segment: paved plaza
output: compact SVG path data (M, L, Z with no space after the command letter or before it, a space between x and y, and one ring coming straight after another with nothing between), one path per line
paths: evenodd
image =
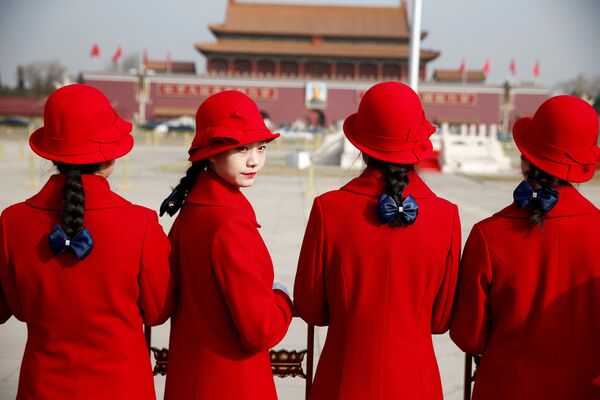
M267 166L252 188L246 189L245 193L254 207L259 221L262 225L260 231L270 251L274 263L276 279L292 289L297 258L313 196L337 188L357 174L332 167L318 167L315 172L314 185L308 184L307 173L284 168ZM114 190L135 203L156 209L181 176L186 166L186 148L184 143L169 143L157 147L139 139L137 145L127 158L119 160L110 182ZM462 224L463 244L474 223L512 202L512 191L521 178L516 171L508 176L488 178L435 174L424 174L424 179L437 194L459 205ZM0 139L0 209L27 198L39 190L40 186L53 172L51 164L32 155L24 140L4 135ZM27 335L25 325L13 318L0 327L0 400L15 399L20 362ZM452 343L447 335L433 336L446 400L462 399L464 356ZM275 378L280 399L300 400L304 398L304 379ZM297 349L306 347L306 324L295 318L286 338L276 348ZM168 323L153 329L153 346L167 347L169 327ZM581 191L596 204L600 206L600 186L597 180L581 187ZM325 340L326 329L318 329L316 336L316 359ZM162 398L165 377L155 377L157 398ZM160 221L166 232L170 228L173 218L163 217ZM126 180L126 169L129 176Z

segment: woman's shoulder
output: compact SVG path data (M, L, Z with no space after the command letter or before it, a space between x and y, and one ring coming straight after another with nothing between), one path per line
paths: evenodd
M152 217L157 215L156 211L148 207L141 205L133 203L130 203L123 206L128 209L127 211L135 214L141 216Z
M227 226L233 226L237 225L257 228L261 225L256 221L256 217L253 210L221 205L199 205L190 203L183 206L177 218L177 224L186 229L196 229L200 228L212 231L223 229L228 230Z
M27 206L25 201L23 201L6 207L0 214L0 218L4 221L6 221L16 217L22 216L27 213L30 212L30 208Z
M147 227L150 224L158 224L158 215L156 211L144 206L132 203L126 203L128 204L123 204L119 207L107 208L103 210L106 214L103 215L113 215L119 219L122 223L131 224Z

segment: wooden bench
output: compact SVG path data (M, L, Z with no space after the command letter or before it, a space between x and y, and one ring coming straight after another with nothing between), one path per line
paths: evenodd
M302 350L270 350L270 360L273 375L282 378L301 378L306 380L306 385L305 398L308 400L312 384L313 374L314 340L314 325L307 325L307 348ZM168 363L168 348L159 349L151 346L151 327L146 325L144 327L146 342L150 353L154 358L153 375L166 375ZM306 355L306 371L301 367Z

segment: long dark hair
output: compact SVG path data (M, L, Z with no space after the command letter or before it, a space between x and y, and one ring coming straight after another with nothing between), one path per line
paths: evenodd
M185 201L185 199L193 187L200 172L206 169L208 165L208 160L202 160L192 163L191 165L187 170L185 176L181 178L179 184L173 189L171 194L163 201L160 207L160 217L166 212L169 216L173 216L182 206Z
M67 236L71 237L82 229L84 224L85 197L81 174L92 174L98 172L102 164L101 163L76 165L72 164L55 163L56 167L61 174L66 174L67 178L63 188L63 200L62 217L64 225L64 230Z
M534 191L539 191L542 187L553 188L560 185L565 185L569 182L560 179L548 173L541 170L529 162L528 161L529 166L527 170L523 171L523 175L525 179L532 187ZM531 201L526 207L526 208L530 214L530 222L534 225L542 224L547 213L537 201Z
M409 182L408 174L414 170L414 164L396 164L383 161L370 157L363 153L362 157L366 165L379 169L384 173L385 185L385 191L387 195L391 197L399 204L403 201L403 193ZM409 224L399 214L394 218L387 224L392 227L406 226Z

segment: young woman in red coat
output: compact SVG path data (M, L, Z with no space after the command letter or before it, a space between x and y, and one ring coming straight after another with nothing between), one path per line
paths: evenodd
M460 254L460 225L457 207L433 193L415 171L414 164L430 156L432 147L429 137L436 129L426 120L418 95L403 83L385 82L374 86L366 92L356 113L348 117L344 124L345 135L362 153L367 166L363 174L339 189L315 198L302 246L294 288L295 307L306 323L328 327L327 338L317 368L311 399L333 400L338 399L442 399L442 389L431 334L446 332L449 327Z
M196 114L196 134L189 151L191 164L186 175L161 207L161 214L166 212L172 215L184 204L169 234L173 250L171 260L177 286L176 310L171 319L169 362L165 394L166 399L250 399L265 400L277 398L270 365L269 349L280 341L286 333L292 318L292 304L285 290L274 289L274 271L268 251L257 229L259 225L252 207L239 188L250 187L265 163L266 143L278 137L267 129L254 102L240 91L225 91L211 96L202 103Z
M558 96L545 101L532 118L528 116L517 121L513 129L514 140L522 154L522 169L525 180L514 191L514 203L474 226L466 244L460 270L457 299L450 336L463 351L482 355L474 386L473 399L495 400L600 399L600 231L600 210L580 194L569 182L584 182L592 178L600 155L598 144L598 117L592 107L584 101L572 96Z
M104 95L95 88L83 85L70 85L57 90L47 100L44 111L44 125L30 136L30 145L34 152L54 163L59 173L50 177L40 192L29 199L4 210L0 218L0 281L8 311L27 324L28 336L20 372L17 399L155 399L153 376L142 327L144 323L153 325L162 323L169 317L173 302L173 289L168 260L170 246L154 211L133 204L111 191L107 179L114 167L114 160L128 153L132 147L131 125L117 115Z

